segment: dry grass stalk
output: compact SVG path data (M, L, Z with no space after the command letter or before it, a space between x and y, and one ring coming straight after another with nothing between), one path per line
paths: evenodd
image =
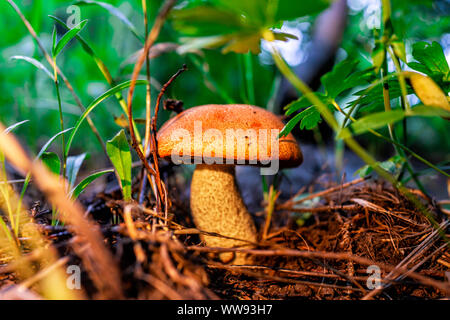
M97 288L99 290L100 298L123 298L119 271L113 257L103 243L102 236L96 224L84 217L84 211L81 205L76 201L70 200L66 191L67 181L53 174L39 161L32 161L20 145L13 134L0 134L0 149L9 161L13 165L24 174L31 172L35 183L39 188L47 197L48 201L58 209L61 213L61 220L72 226L74 233L80 237L82 241L89 244L89 250L78 252L86 267L90 265L93 268L88 268L89 273ZM0 131L4 131L5 127L0 123ZM75 246L73 250L77 251L79 247Z

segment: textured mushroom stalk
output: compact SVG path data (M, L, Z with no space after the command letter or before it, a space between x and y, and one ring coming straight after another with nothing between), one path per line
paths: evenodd
M240 195L238 187L235 180L235 165L217 165L219 164L208 165L202 164L197 166L193 174L191 186L191 209L195 224L201 231L214 232L226 236L236 238L253 242L257 242L257 231L251 216L248 212L246 207ZM202 239L208 246L215 247L252 247L249 243L242 241L211 236L202 235ZM220 259L225 263L231 262L236 265L241 264L246 264L247 259L245 254L237 252L235 253L220 253Z

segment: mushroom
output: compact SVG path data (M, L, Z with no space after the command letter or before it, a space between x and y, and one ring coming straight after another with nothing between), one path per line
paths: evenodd
M177 163L196 163L196 167L192 176L190 203L192 216L196 227L203 231L219 234L227 238L210 235L201 235L201 239L210 247L238 247L251 248L257 241L257 229L241 197L235 178L235 165L245 164L259 166L262 174L275 174L279 167L286 168L300 165L303 159L301 151L292 134L278 138L279 133L285 124L274 114L260 107L239 104L231 105L206 105L193 107L184 111L168 121L160 129L157 136L159 156ZM244 264L248 261L245 254L226 252L219 255L223 263Z

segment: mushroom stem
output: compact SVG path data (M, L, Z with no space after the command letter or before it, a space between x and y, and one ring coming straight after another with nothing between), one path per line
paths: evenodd
M203 164L199 164L194 171L191 186L191 210L195 224L201 231L213 232L225 236L253 242L257 242L257 234L255 225L241 197L235 178L235 165L227 165L215 164L209 165ZM202 235L201 238L208 246L217 247L252 247L248 242L206 235ZM232 264L245 264L247 261L246 255L242 253L236 252L236 254L230 252L220 254L220 259L225 263L232 262Z

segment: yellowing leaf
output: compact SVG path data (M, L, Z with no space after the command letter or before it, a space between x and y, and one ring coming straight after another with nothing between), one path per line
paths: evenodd
M119 126L123 128L128 128L129 125L128 120L122 113L119 117L114 117L114 122Z
M255 54L260 54L260 43L261 37L260 33L255 33L248 36L240 36L233 39L223 48L222 52L227 53L231 51L238 53L246 53L249 51Z
M412 72L405 72L405 74L409 79L414 90L416 94L422 102L426 105L438 107L446 110L450 112L450 106L447 97L441 89L430 77L422 75L418 73Z

